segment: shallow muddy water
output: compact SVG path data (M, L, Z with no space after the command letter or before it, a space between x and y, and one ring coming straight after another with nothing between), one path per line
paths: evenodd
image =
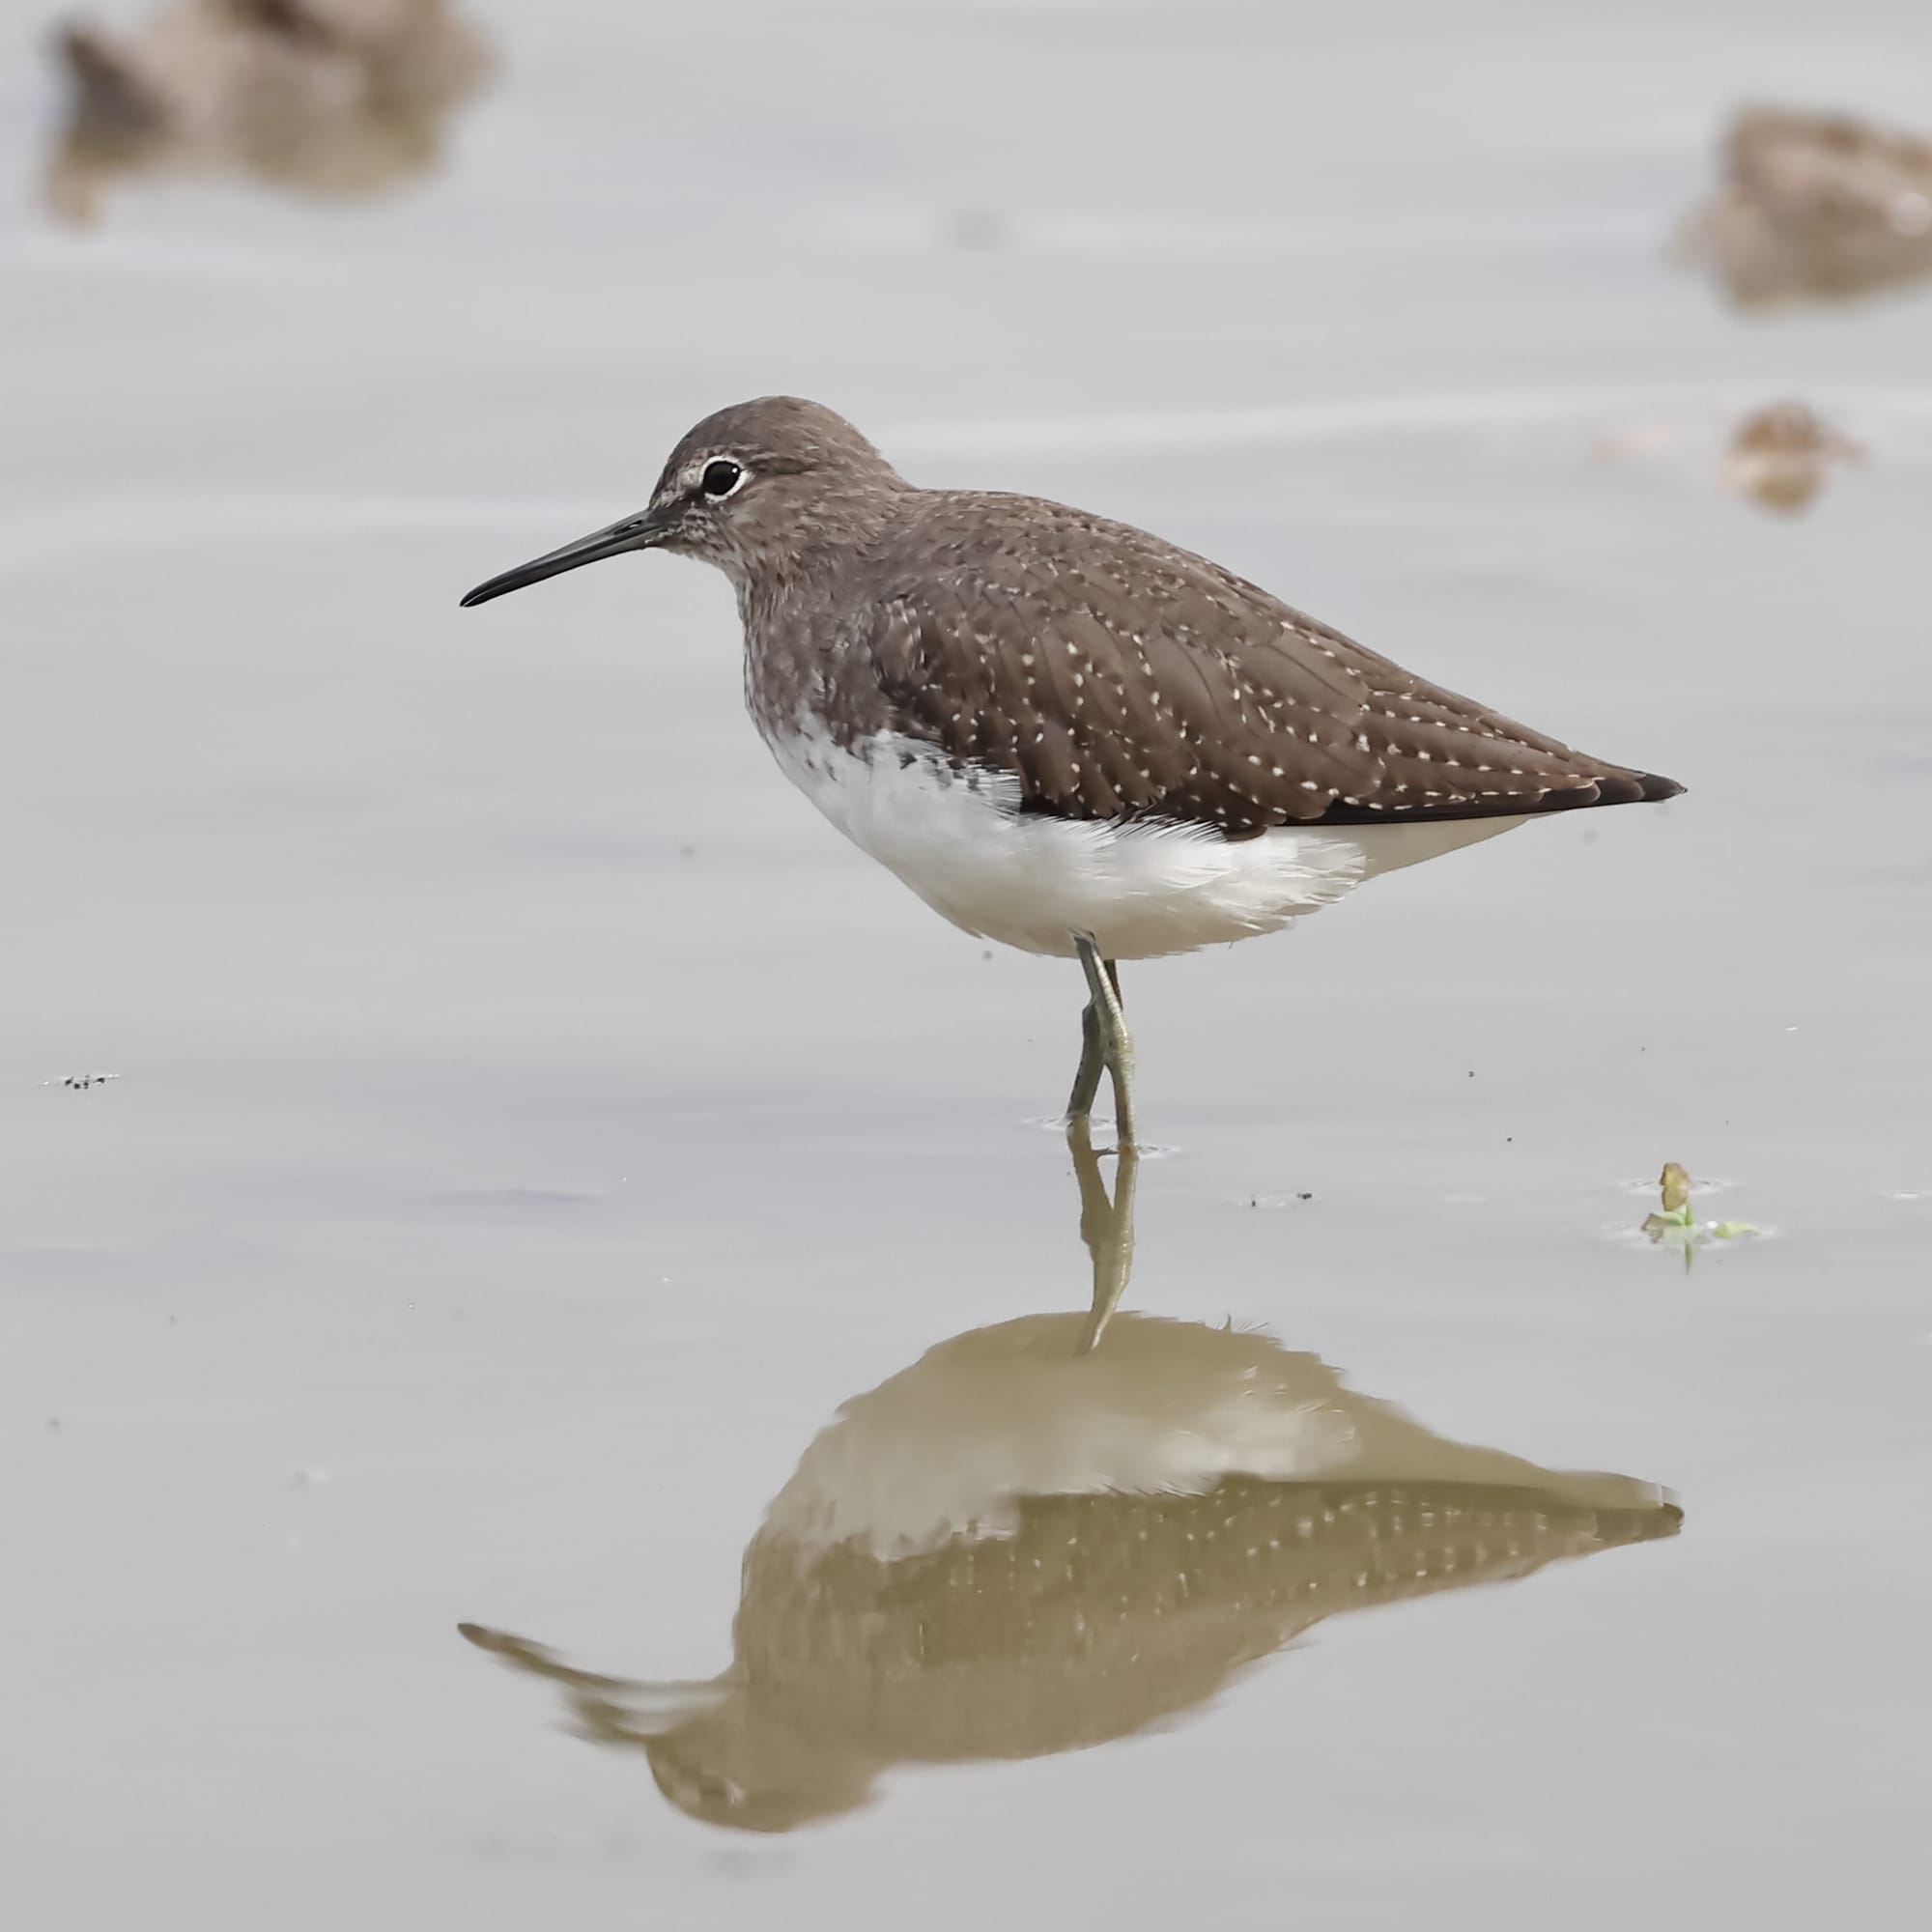
M6 1918L36 1927L1040 1922L1607 1927L1718 1912L1766 1926L1912 1922L1927 1872L1932 1523L1932 679L1921 563L1932 500L1932 293L1742 320L1663 250L1743 97L1921 118L1932 25L1878 5L1458 11L989 5L496 8L498 73L447 130L443 171L376 202L322 203L221 178L131 184L74 234L37 198L53 104L35 7L0 8L0 526L7 916L0 1052L0 1619L14 1676L0 1761ZM1282 938L1127 972L1146 1133L1125 1311L1093 1358L1064 1354L1088 1302L1080 1178L1051 1117L1077 1058L1078 973L952 933L791 795L739 711L736 626L723 582L667 559L616 564L464 613L469 584L639 504L672 438L722 401L782 388L833 402L918 479L1033 488L1159 527L1452 687L1690 786L1673 805L1538 824L1380 882ZM1790 396L1863 448L1794 517L1722 487L1736 422ZM1681 1256L1639 1234L1665 1159L1706 1181L1695 1211L1761 1229Z

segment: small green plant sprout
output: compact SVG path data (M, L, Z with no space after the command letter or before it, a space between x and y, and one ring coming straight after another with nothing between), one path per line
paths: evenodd
M1736 1221L1698 1223L1690 1200L1693 1183L1685 1167L1673 1161L1665 1163L1660 1175L1661 1210L1648 1214L1640 1229L1655 1243L1680 1247L1688 1272L1697 1247L1713 1240L1728 1240L1760 1233L1752 1224Z

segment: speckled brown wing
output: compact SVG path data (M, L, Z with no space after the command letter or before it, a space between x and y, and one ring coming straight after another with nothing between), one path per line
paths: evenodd
M957 763L985 765L1017 779L1023 810L1073 818L1152 817L1211 826L1236 838L1280 825L1497 816L1664 798L1682 789L1670 781L1596 760L1406 671L1206 560L1139 531L1043 501L945 494L883 558L878 589L850 660L913 723L913 733Z
M1205 1701L1236 1671L1330 1616L1462 1587L1525 1577L1548 1563L1675 1535L1682 1514L1673 1503L1609 1509L1580 1505L1556 1490L1452 1483L1278 1484L1234 1475L1204 1495L1100 1494L1020 1498L1017 1533L986 1540L960 1535L930 1553L882 1560L852 1541L810 1555L782 1537L762 1534L748 1550L733 1647L750 1695L799 1728L868 1743L879 1759L1017 1758L1087 1747L1126 1735Z

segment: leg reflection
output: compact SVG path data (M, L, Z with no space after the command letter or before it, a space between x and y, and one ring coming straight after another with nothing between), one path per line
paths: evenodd
M1122 1298L1131 1273L1134 1240L1134 1195L1139 1158L1138 1150L1124 1137L1119 1149L1116 1185L1110 1197L1097 1154L1093 1147L1088 1120L1083 1115L1068 1122L1067 1138L1081 1199L1080 1234L1092 1259L1093 1284L1091 1311L1077 1349L1083 1354L1095 1349Z

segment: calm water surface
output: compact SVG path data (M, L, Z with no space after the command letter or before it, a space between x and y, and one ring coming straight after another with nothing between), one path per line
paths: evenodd
M1932 296L1743 322L1660 254L1731 102L1750 94L1922 119L1932 23L1882 6L1319 12L1209 6L497 7L503 70L421 188L359 207L209 180L131 188L83 236L48 224L35 184L51 107L35 6L0 5L0 595L5 611L6 940L0 1053L0 1617L13 1673L0 1764L8 1919L37 1927L1035 1922L1616 1927L1719 1912L1763 1925L1911 1923L1927 1875L1932 1546L1932 677L1921 567L1932 492ZM672 437L721 401L782 387L844 408L918 478L1035 488L1168 530L1445 682L1692 787L1676 806L1539 825L1386 881L1277 941L1129 971L1148 1132L1125 1311L1094 1358L1070 1358L1107 1218L1049 1125L1077 1052L1078 975L963 940L837 839L783 784L738 711L735 624L722 582L661 559L583 573L481 613L454 603L480 577L639 505ZM1790 393L1867 445L1804 517L1776 518L1716 487L1734 417ZM1636 1235L1665 1158L1713 1183L1698 1209L1765 1230L1681 1262Z

